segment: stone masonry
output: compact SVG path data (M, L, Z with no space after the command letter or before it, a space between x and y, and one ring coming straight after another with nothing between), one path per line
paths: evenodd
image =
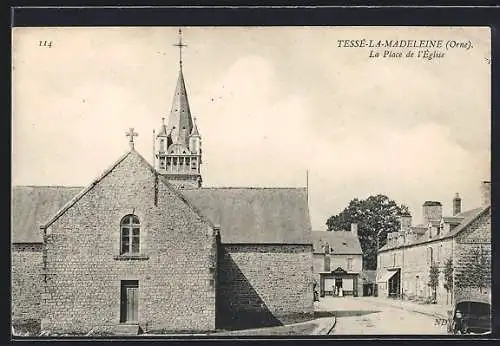
M483 280L487 287L479 287L475 273L470 272L475 270L471 264L484 260L483 266L485 271L483 274L491 279L491 208L470 224L467 229L456 237L455 242L454 277L455 282L454 287L454 294L456 298L471 295L476 295L491 294L491 289L489 280ZM482 259L477 258L478 251L483 254Z
M108 330L120 323L120 290L121 280L139 280L138 314L139 324L143 330L196 331L215 330L215 304L217 255L214 230L210 223L199 215L180 195L158 178L154 171L138 153L132 150L104 178L94 183L93 187L51 224L45 237L46 253L45 273L47 280L42 297L45 316L41 323L44 330L58 331L87 332L91 329ZM136 214L140 221L140 255L134 257L120 256L120 220L127 214Z
M256 325L278 325L289 316L296 314L312 314L313 310L312 250L310 245L281 245L263 244L259 245L223 244L219 257L219 267L218 310L220 314L220 323L221 327L229 325L236 327L252 327L252 322Z
M379 253L379 266L384 269L401 268L403 289L407 297L415 296L428 298L432 296L432 291L428 284L429 280L430 260L429 252L432 252L433 263L437 264L440 272L439 277L439 283L436 291L437 295L437 302L441 304L450 303L452 298L463 293L464 290L470 291L472 286L468 284L454 285L454 292L448 292L444 286L445 280L444 273L445 263L449 258L453 258L454 273L462 271L476 260L470 256L471 250L480 246L485 250L491 249L491 211L484 213L453 238L439 239L408 247L403 250L399 248ZM379 282L379 295L387 295L387 286Z
M12 321L40 320L40 297L42 282L41 270L42 266L42 243L33 243L31 244L15 244L11 247L12 251L12 263L11 267L12 283Z

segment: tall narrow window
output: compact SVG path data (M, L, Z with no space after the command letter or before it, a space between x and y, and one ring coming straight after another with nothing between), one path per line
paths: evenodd
M135 215L126 215L121 222L121 246L120 253L123 254L135 253L139 253L140 235L140 223L138 217Z
M428 250L428 265L433 265L434 263L433 255L433 251L432 247L429 247Z
M352 271L353 258L348 258L347 261L347 270Z

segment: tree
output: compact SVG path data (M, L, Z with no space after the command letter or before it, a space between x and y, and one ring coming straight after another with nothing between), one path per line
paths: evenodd
M439 284L439 268L436 264L432 264L430 268L429 275L429 285L433 291L433 301L436 301L437 297L437 288Z
M485 289L491 287L491 254L489 247L477 246L467 250L467 251L462 254L462 258L460 260L460 266L455 277L455 285L458 287L478 287L481 293Z
M447 293L447 305L448 303L448 296L453 290L453 262L452 257L448 258L445 264L444 272L444 281L445 279L444 288L446 289Z
M344 210L337 215L331 216L327 221L328 231L338 231L349 230L351 223L358 223L358 234L363 254L363 269L376 270L377 244L377 234L380 230L379 241L379 247L385 246L387 233L398 231L400 227L399 216L403 214L409 214L407 206L401 205L397 205L395 201L391 200L385 195L377 194L379 195L371 196L364 200L354 198Z

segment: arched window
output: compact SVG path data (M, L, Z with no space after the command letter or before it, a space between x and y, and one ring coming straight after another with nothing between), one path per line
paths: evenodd
M433 265L434 263L433 253L433 249L432 247L428 247L428 257L427 255L428 261L427 259L428 265Z
M123 254L139 253L140 233L140 225L139 218L135 215L129 214L122 218L120 225L121 227L121 244L120 253Z

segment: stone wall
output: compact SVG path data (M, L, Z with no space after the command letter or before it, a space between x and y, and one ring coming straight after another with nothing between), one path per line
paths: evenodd
M157 181L155 175L139 156L133 152L49 227L46 239L48 282L42 295L45 316L42 322L42 329L61 332L86 332L93 328L97 330L108 330L120 323L120 293L122 280L138 280L138 322L143 330L194 331L215 330L215 283L217 258L215 238L212 227L167 186ZM140 237L140 256L133 258L120 256L120 220L127 214L136 214L141 222Z
M260 326L280 325L292 316L302 314L311 316L313 309L313 274L312 245L234 245L223 244L219 256L218 318L218 325L222 328L250 328Z
M11 267L12 269L11 274L12 292L11 302L12 312L12 321L16 322L26 320L40 320L41 316L40 311L40 295L42 283L41 269L42 267L42 243L37 243L29 244L13 244L11 247Z
M387 269L394 268L402 268L402 283L404 291L407 296L416 296L424 298L432 297L432 289L428 287L430 266L428 251L432 249L434 263L438 265L440 272L437 293L437 302L443 304L447 303L451 304L452 299L458 295L469 294L466 292L479 292L478 288L474 287L476 279L472 276L462 275L459 281L463 278L470 277L472 282L456 282L454 286L454 292L448 292L444 286L445 281L444 272L446 260L452 257L455 276L454 281L457 281L456 274L471 269L471 264L478 262L474 250L481 248L489 254L491 253L491 212L486 212L468 226L453 238L431 241L404 249L404 257L402 248L385 251L379 254L380 263L378 277ZM385 286L379 284L381 294L386 294ZM471 270L475 273L479 270Z
M487 295L491 293L491 208L469 225L466 229L455 238L454 267L454 292L455 298L471 295Z
M404 293L408 297L413 297L428 298L432 296L432 291L428 284L431 264L429 254L430 249L432 249L433 256L433 261L438 267L440 271L439 280L439 284L436 290L437 303L445 303L450 301L451 293L448 293L444 287L444 269L447 258L452 258L453 248L452 239L447 238L442 240L429 242L405 248L404 253L402 248L394 249L380 253L380 269L378 275L379 278L385 270L393 268L401 268L402 274L402 285ZM381 285L380 294L387 294L387 288Z

